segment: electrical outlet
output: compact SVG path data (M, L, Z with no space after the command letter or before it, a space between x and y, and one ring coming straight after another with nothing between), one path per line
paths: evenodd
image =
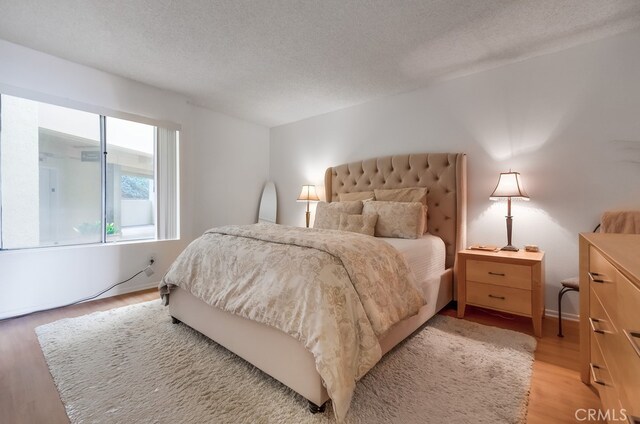
M144 272L147 277L153 276L154 272L152 268L151 265L149 265L145 268Z
M144 270L145 275L148 277L152 276L154 274L154 270L152 269L152 265L154 264L156 260L155 258L155 254L151 254L153 255L150 255L147 267Z

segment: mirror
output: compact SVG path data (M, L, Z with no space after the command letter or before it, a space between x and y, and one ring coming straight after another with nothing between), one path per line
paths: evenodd
M263 190L261 199L260 204L258 220L259 223L276 223L277 205L277 199L275 186L273 182L269 181L265 185Z

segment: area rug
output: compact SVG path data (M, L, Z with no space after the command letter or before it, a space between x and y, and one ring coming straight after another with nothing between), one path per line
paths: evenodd
M220 346L182 324L172 324L167 310L157 300L56 322L38 327L36 333L71 423L335 423L330 404L325 413L314 415L308 412L306 400L283 385ZM435 316L423 329L390 352L359 382L347 419L347 423L522 423L525 419L536 339L526 335L443 316Z

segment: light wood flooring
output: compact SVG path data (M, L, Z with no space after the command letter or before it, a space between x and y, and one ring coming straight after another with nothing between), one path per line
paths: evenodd
M105 310L158 298L155 289L128 294L0 322L0 423L51 423L68 423L67 416L45 362L34 332L34 327L64 318L83 315L97 311ZM528 424L575 423L574 415L577 408L598 408L600 404L598 397L586 386L581 383L578 371L579 336L577 323L565 321L565 338L557 338L557 319L545 318L543 324L543 338L539 340L536 350L527 420ZM489 311L468 307L465 319L484 324L520 331L532 335L531 321L520 317L500 316ZM447 309L442 313L455 317L455 309Z
M578 322L563 320L563 338L557 337L558 329L557 318L543 318L543 331L542 338L538 340L534 363L527 417L527 424L551 424L576 423L575 413L578 408L600 408L601 404L599 398L592 389L581 382L579 372L579 335ZM518 331L533 336L533 327L530 319L467 306L464 319L479 323ZM453 309L447 309L441 313L454 317L457 312ZM603 421L589 421L589 423L603 423Z

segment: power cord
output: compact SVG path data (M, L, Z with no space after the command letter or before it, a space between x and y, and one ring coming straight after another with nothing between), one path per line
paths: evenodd
M151 267L155 261L154 259L150 259L148 265L143 269L134 274L127 279L114 284L96 294L62 305L54 307L38 310L33 311L23 314L11 317L4 318L0 319L0 322L20 318L34 314L48 311L61 308L75 305L79 303L95 299L96 298L114 288L131 280L144 272L147 277L149 277L155 273Z

